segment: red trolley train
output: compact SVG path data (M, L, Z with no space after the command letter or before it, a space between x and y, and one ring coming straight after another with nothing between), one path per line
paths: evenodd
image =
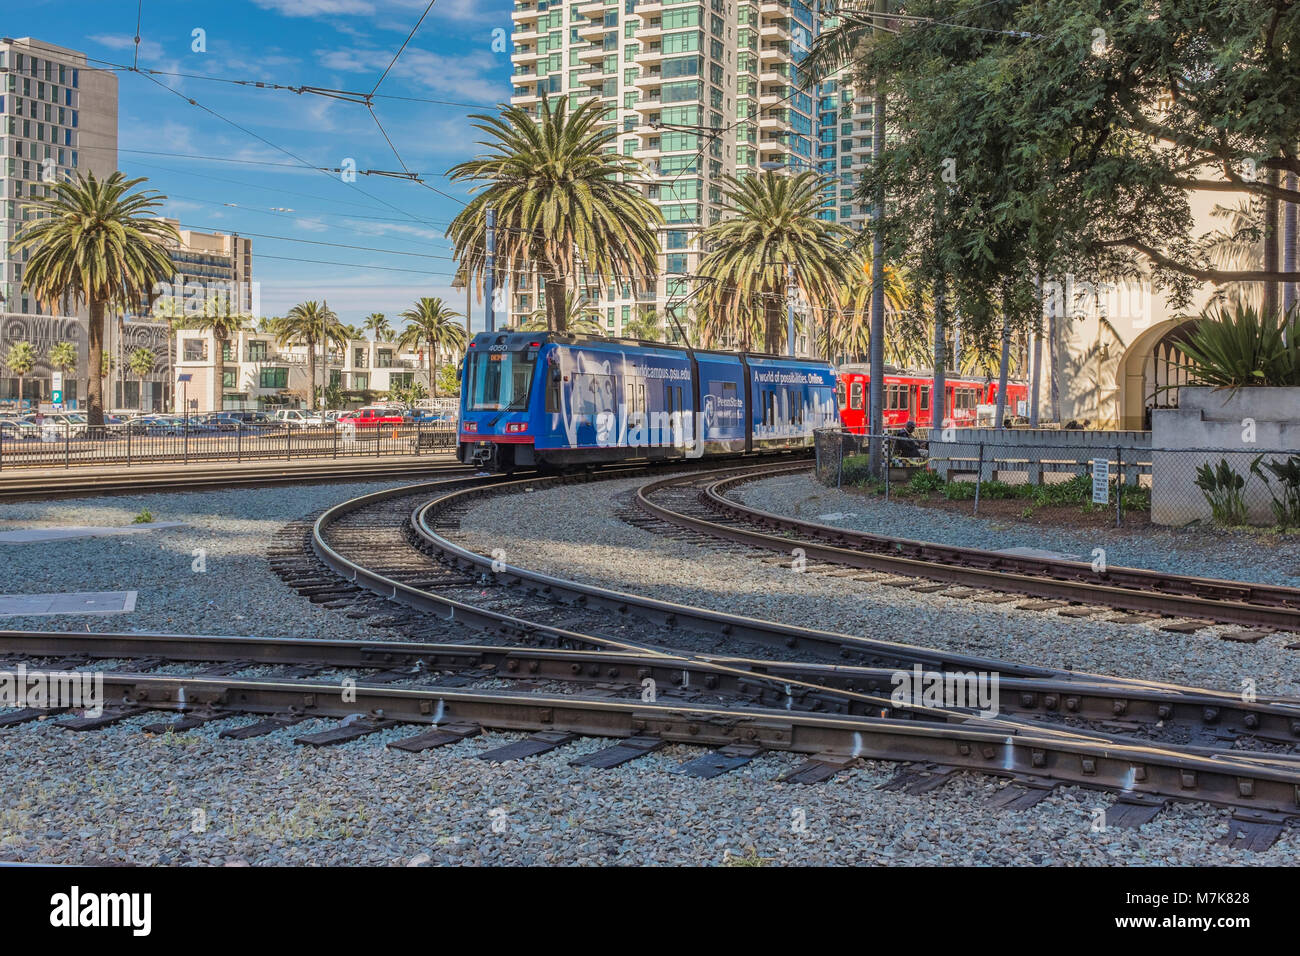
M903 371L887 366L883 382L883 416L886 429L898 429L910 419L919 427L933 427L934 420L932 396L933 373ZM866 433L869 417L869 366L853 364L837 367L839 413L842 425L853 433ZM958 377L945 379L946 398L941 422L949 420L959 426L975 424L977 406L997 402L998 382ZM1023 405L1028 399L1028 385L1022 382L1009 381L1007 388L1007 417L1023 414Z

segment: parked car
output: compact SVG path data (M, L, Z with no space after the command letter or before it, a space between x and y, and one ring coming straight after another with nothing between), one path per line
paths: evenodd
M205 422L198 418L192 417L187 421L184 417L173 415L147 415L130 421L123 426L134 434L174 436L187 434L196 435L214 434L219 432L218 428Z
M214 428L219 431L226 432L245 430L248 426L241 420L230 415L213 413L203 417L203 423Z
M34 424L18 418L6 417L0 419L0 435L6 440L24 440L39 438L39 429Z
M299 409L280 409L275 412L273 417L275 422L293 427L322 427L328 423L320 414Z
M368 406L345 413L339 417L338 424L345 427L351 426L358 428L375 428L388 425L398 426L404 423L404 419L399 409L377 406Z
M224 417L232 418L242 422L247 427L255 426L261 428L273 427L276 423L272 416L264 412L256 411L225 411L220 414Z

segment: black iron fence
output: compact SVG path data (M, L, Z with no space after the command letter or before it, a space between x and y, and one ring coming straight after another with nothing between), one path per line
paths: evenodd
M39 425L0 421L0 470L117 464L124 465L315 458L369 457L445 453L455 448L458 430L455 422L423 422L362 426L329 423L325 425L251 424L220 427L196 421L162 425L118 424L96 428L67 422L44 422Z
M1127 518L1177 526L1196 522L1229 527L1247 525L1300 528L1300 449L1264 449L1245 444L1232 449L1156 448L1117 441L1116 445L988 440L966 435L958 442L890 434L878 436L881 467L872 469L871 437L831 427L816 431L817 479L831 487L852 486L890 498L969 501L972 514L993 510L989 502L1007 501L1015 504L995 508L1031 516L1038 508L1072 505L1087 513L1112 512L1116 526L1124 525Z

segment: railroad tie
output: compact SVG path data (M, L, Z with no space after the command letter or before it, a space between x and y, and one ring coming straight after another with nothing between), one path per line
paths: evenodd
M1021 810L1031 808L1051 794L1055 786L1053 782L1042 778L1030 776L1017 776L1005 786L992 795L987 802L987 806L1011 810Z
M1268 813L1261 811L1240 811L1233 814L1229 821L1228 832L1215 843L1219 845L1259 852L1266 850L1274 844L1280 836L1288 818L1282 814Z
M960 771L957 767L938 764L922 764L918 765L905 765L899 768L894 777L875 788L885 791L903 792L912 795L919 795L941 787L949 781L952 775Z
M678 766L671 771L702 779L711 779L746 765L763 752L762 747L746 744L729 744Z
M608 769L616 767L658 750L666 744L661 738L650 736L634 736L612 745L569 761L569 766L580 767L591 767L597 769Z
M392 749L415 753L459 742L482 733L480 725L469 723L457 723L440 726L416 735L389 742L386 746Z
M546 731L533 734L521 740L476 755L478 759L499 763L522 759L549 752L576 739L578 735L571 733L552 731Z
M1104 825L1125 828L1138 828L1149 822L1164 809L1167 803L1165 799L1159 797L1134 793L1121 795L1116 803L1106 809L1104 815Z
M56 709L42 708L26 708L7 712L0 716L0 728L4 728L18 725L65 712L63 708Z
M857 757L827 753L814 755L799 766L778 778L778 782L793 784L814 784L826 781L845 768L857 762Z
M400 725L401 721L374 717L356 719L348 719L336 726L324 731L295 738L296 744L318 747L342 744L379 731Z
M149 709L142 707L125 707L127 708L106 709L98 716L89 716L75 717L56 722L55 726L78 732L96 730L109 726L131 717L146 713Z
M252 724L222 730L217 736L221 739L244 740L264 736L309 719L308 715L288 714L267 718Z

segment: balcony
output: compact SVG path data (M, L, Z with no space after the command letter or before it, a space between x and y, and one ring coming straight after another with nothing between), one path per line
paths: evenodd
M602 62L607 53L600 45L593 45L576 51L576 57L579 62L586 63L594 63L598 64Z
M536 62L547 55L542 54L534 47L527 48L518 50L511 55L511 62L518 66Z
M662 72L658 70L649 71L643 70L641 74L633 81L633 86L643 91L659 87L663 82Z
M589 42L601 42L605 33L616 29L612 27L607 28L601 19L596 19L577 27L578 35L581 40L585 40Z
M511 19L516 23L528 21L535 21L544 11L539 10L536 5L516 5L516 7L511 13Z

